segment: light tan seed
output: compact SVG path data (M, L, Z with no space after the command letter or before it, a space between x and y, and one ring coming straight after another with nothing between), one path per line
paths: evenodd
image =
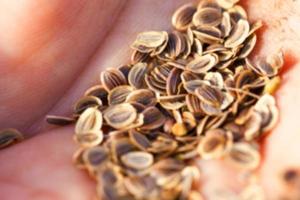
M258 151L255 147L250 144L242 142L238 142L240 143L234 143L234 144L227 157L226 158L228 161L239 168L241 168L247 170L253 170L257 168L260 162L260 155Z
M185 90L189 93L194 94L196 89L203 86L204 85L208 84L209 86L209 82L207 81L200 80L198 79L194 79L196 80L192 80L184 82L183 87L184 85Z
M82 134L93 130L98 131L101 129L103 120L102 115L102 113L95 107L91 107L87 109L80 115L80 116L75 126L75 133L78 134Z
M214 159L219 158L224 155L226 147L226 142L225 131L221 129L216 129L206 132L206 133L205 137L201 140L197 148L198 152L203 159Z
M265 93L270 94L274 94L278 89L280 87L281 79L279 76L276 76L274 77L266 83L265 87L264 88L264 92L262 93L267 94Z
M198 57L193 60L187 64L186 69L198 74L203 73L205 73L212 69L218 62L218 56L215 54L207 54L200 57Z
M80 114L85 110L90 107L98 107L102 105L102 101L98 97L92 96L84 96L80 98L75 104L73 109L75 114Z
M217 26L221 23L222 19L222 13L220 9L210 7L206 7L199 10L194 14L193 19L193 23L196 27L199 26Z
M140 151L132 151L130 152L125 154L121 156L121 160L124 165L130 168L137 169L135 170L140 170L145 169L149 167L153 164L154 160L154 158L152 154L146 152Z
M236 25L234 26L232 31L230 35L227 39L224 44L225 47L230 48L234 48L243 43L248 36L250 28L248 21L243 19L240 19Z
M143 32L138 34L136 38L136 39L132 45L132 48L137 50L141 50L141 46L147 48L156 48L160 46L166 41L168 36L167 32L163 31L149 31L147 32Z
M132 64L136 64L140 62L149 62L150 58L150 57L148 53L144 53L137 51L139 50L134 50L131 56L131 62Z
M172 131L173 135L181 137L181 136L185 136L186 135L188 131L186 127L183 123L175 123L172 127Z
M201 102L200 107L201 105L201 108L205 114L212 116L221 115L222 113L221 107L216 107L210 104L204 103L206 102Z
M151 130L156 129L160 127L165 123L166 119L166 118L156 107L152 106L145 109L142 113L144 116L144 122L142 127L140 128L143 130Z
M73 118L61 116L51 115L47 115L46 118L47 123L55 125L62 126L68 125L75 122L75 119Z
M124 85L122 86L118 86L113 89L109 92L108 99L109 105L114 105L118 104L123 103L126 101L126 97L134 90L131 86Z
M148 89L140 89L132 92L127 96L126 101L127 102L131 103L132 102L136 102L145 105L146 107L151 106L152 106L156 105L157 101L155 95L155 93Z
M223 38L228 37L232 28L232 26L229 13L227 12L223 12L222 20L220 25L220 29L222 33L222 36Z
M114 128L119 129L125 128L135 121L137 118L137 112L135 108L129 103L124 103L116 105L110 107L105 110L104 114L104 118L106 122L107 123Z
M199 113L199 114L203 113L203 112L200 105L201 103L200 99L196 96L192 94L188 94L187 96L186 94L186 102L188 110L193 113Z
M83 132L85 133L75 134L74 136L74 140L83 147L85 148L88 147L93 147L98 145L102 143L104 136L103 137L103 132L100 130L91 130L87 131Z
M174 28L180 31L188 30L187 29L188 27L192 21L193 16L196 11L197 11L197 7L193 4L192 4L188 3L190 4L185 4L177 9L174 13L172 17L172 24Z
M163 94L166 93L166 87L165 83L162 83L158 81L152 76L146 75L145 77L145 81L149 89L153 91L154 92Z
M148 70L147 64L145 63L136 63L131 69L128 75L128 81L131 86L137 89L143 88L145 87L145 83L144 78Z
M237 3L240 1L238 0L217 0L217 2L222 8L227 9L231 8L232 7Z
M118 86L122 85L126 85L127 81L124 75L120 70L111 68L110 69L106 69L106 70L100 73L100 80L102 84L106 91L109 91Z
M24 136L18 130L9 128L11 129L6 129L0 130L0 149L2 149L14 144L15 144L23 140L24 140Z

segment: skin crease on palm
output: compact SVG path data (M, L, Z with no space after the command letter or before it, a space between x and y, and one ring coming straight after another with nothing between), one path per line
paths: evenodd
M0 128L14 127L24 132L29 139L21 143L0 152L0 192L2 200L67 200L89 200L95 196L95 186L85 172L78 170L72 165L71 158L76 146L72 140L73 127L54 128L45 124L44 117L48 114L67 115L71 113L71 104L90 86L99 82L99 72L108 67L115 67L128 62L130 55L129 46L138 32L148 30L170 30L170 17L175 9L188 0L64 0L1 0L0 5ZM257 172L260 178L259 182L266 192L267 198L273 200L280 199L281 195L289 192L280 179L284 170L293 167L300 167L300 155L298 151L300 142L299 126L300 100L300 63L300 1L284 0L249 0L240 2L248 11L250 22L261 18L266 26L259 32L259 42L252 56L268 54L283 49L286 63L282 75L283 80L282 85L276 95L281 115L280 122L263 143L263 162ZM201 188L207 199L212 199L209 193L213 190L229 190L238 192L243 185L239 178L238 171L222 161L198 161L202 171Z

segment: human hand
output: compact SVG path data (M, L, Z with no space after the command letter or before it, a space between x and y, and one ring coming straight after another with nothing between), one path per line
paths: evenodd
M71 111L71 106L80 95L91 85L98 82L98 73L107 67L118 66L127 62L130 55L129 46L138 32L146 30L165 30L170 28L170 18L176 8L187 1L182 0L170 1L143 1L99 0L87 1L83 0L45 1L39 1L27 0L22 3L18 1L4 0L0 3L0 54L0 128L14 127L33 137L17 145L0 152L0 191L3 199L72 199L77 200L93 199L95 187L85 173L76 169L71 162L72 153L77 149L72 141L73 127L54 129L43 122L46 114L55 114L68 115ZM300 137L297 133L297 115L300 110L300 96L299 92L300 82L297 77L300 73L298 61L300 50L299 11L300 5L299 1L261 0L242 1L249 13L250 20L262 19L266 25L259 33L259 45L254 54L266 55L282 47L286 63L283 75L283 85L276 94L281 114L280 122L270 136L266 138L263 164L259 170L262 185L266 192L268 199L276 199L283 193L288 192L281 179L282 173L287 169L300 166L300 158L297 149ZM240 183L234 169L219 161L202 161L200 165L203 171L203 182L202 189L214 187L229 190L239 190Z

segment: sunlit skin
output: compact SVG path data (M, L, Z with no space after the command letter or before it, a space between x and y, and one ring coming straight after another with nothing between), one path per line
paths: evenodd
M71 158L76 146L72 140L73 127L55 128L45 124L44 119L47 114L67 115L71 113L71 106L86 89L99 81L99 72L108 67L116 67L129 61L130 55L129 46L138 32L148 30L169 30L172 12L187 0L133 0L129 1L119 0L16 0L0 0L0 128L14 127L24 132L29 139L10 148L0 151L0 192L2 200L41 200L67 200L91 200L95 194L95 184L84 171L80 171L72 165ZM300 37L300 1L292 0L248 0L242 2L248 12L250 21L263 19L265 26L258 34L258 44L252 56L265 55L283 49L286 63L282 72L282 85L276 94L277 100L281 115L279 125L263 140L263 162L257 172L268 199L275 200L289 191L281 180L282 172L291 167L300 167L300 156L299 152L300 136L299 120L300 106ZM238 170L221 161L201 161L200 165L202 172L201 189L208 200L210 188L223 189L239 192L242 185L238 176Z

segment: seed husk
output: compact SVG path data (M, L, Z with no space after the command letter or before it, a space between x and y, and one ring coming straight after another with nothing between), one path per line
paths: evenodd
M151 144L149 140L146 136L139 132L134 129L131 129L129 132L129 138L132 143L133 144L138 148L141 150L146 151L148 147L149 149L151 146Z
M225 47L230 48L234 48L243 43L248 36L250 30L250 26L247 20L241 19L237 22L236 26L234 26L232 31L230 35L227 39L224 44Z
M17 130L15 129L11 129L12 128L8 129L4 129L0 131L0 149L2 149L8 147L21 141L24 140L24 136Z
M107 97L108 93L102 85L96 85L91 87L85 91L84 96L92 96L96 97L100 99L103 105L107 105Z
M85 163L90 167L95 169L100 167L104 162L108 161L109 157L108 151L103 147L98 146L87 149L84 153L83 152L82 158L84 162Z
M201 42L210 44L219 43L223 41L222 37L222 33L221 30L215 27L208 26L204 26L202 27L197 27L197 29L193 30L193 34L194 34L196 38L198 38Z
M190 4L185 4L177 9L174 13L172 17L172 24L174 28L180 31L182 31L186 30L192 21L193 16L196 11L197 11L197 7L193 4L188 3Z
M217 88L215 88L205 84L205 85L202 86L197 88L195 91L196 96L203 102L207 104L208 104L212 105L216 107L220 107L222 103L225 98L221 90Z
M122 155L121 160L124 165L130 168L137 169L135 170L140 170L145 169L149 167L153 164L154 160L153 155L149 153L141 151L132 151Z
M146 53L151 52L153 49L158 47L162 45L167 40L168 36L167 32L163 31L150 31L146 32L143 32L138 34L135 41L133 43L131 47L141 52Z
M93 147L99 145L103 141L104 135L103 137L103 132L100 130L88 130L90 131L86 131L83 133L78 134L74 135L74 140L83 147Z
M179 91L177 90L180 88L178 88L181 81L180 77L182 70L175 68L170 72L170 73L167 79L166 84L166 91L168 95L174 95L178 94Z
M85 110L90 107L98 107L102 105L102 101L98 97L92 96L84 96L81 98L75 103L74 108L74 113L76 114L80 114Z

